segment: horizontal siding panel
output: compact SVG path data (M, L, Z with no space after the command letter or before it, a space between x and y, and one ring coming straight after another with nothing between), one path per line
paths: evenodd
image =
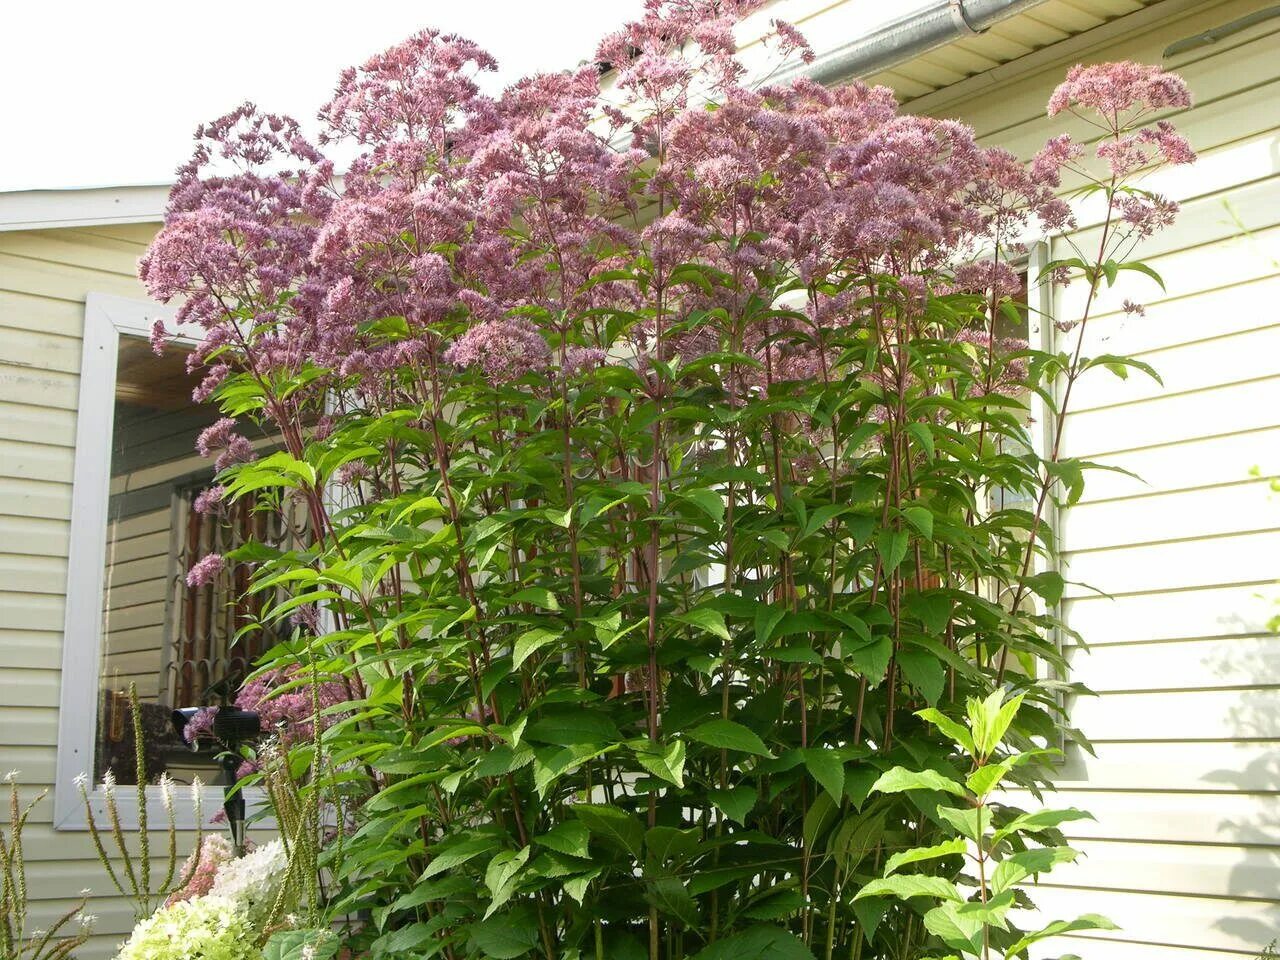
M70 411L77 410L78 390L78 375L39 370L6 363L0 363L0 403L30 403L35 400L35 405Z
M1280 376L1265 379L1225 385L1190 394L1157 397L1151 400L1122 407L1068 414L1062 443L1064 456L1098 459L1110 464L1110 454L1234 433L1272 428L1280 424Z
M106 588L105 605L112 613L112 620L116 619L114 611L137 606L141 604L150 604L163 599L165 590L163 580L150 579L140 582L124 585L108 584Z
M1060 866L1053 871L1051 881L1056 886L1078 887L1213 897L1227 896L1271 899L1275 893L1275 877L1280 861L1274 848L1261 849L1241 846L1084 841L1074 845L1084 854L1077 862Z
M125 560L117 555L111 567L110 578L110 589L115 590L127 585L143 583L165 578L169 571L167 550L163 555L151 555L135 560Z
M113 653L123 653L147 650L158 652L163 644L163 632L158 626L151 626L126 630L112 631L107 636L107 648ZM159 661L157 656L154 668L158 670Z
M1226 378L1239 381L1270 375L1276 372L1275 357L1280 357L1280 324L1171 348L1141 353L1138 358L1155 369L1161 381L1134 369L1123 379L1104 370L1082 378L1073 392L1070 409L1077 412L1152 399L1157 396L1198 391L1218 385Z
M1100 693L1123 691L1193 690L1207 688L1238 688L1272 685L1280 686L1280 637L1268 634L1260 636L1241 636L1156 643L1129 643L1070 649L1071 678Z
M1219 587L1113 598L1083 597L1066 601L1063 614L1088 643L1103 644L1194 639L1266 632L1269 619L1280 611L1276 602L1280 597L1280 588L1267 583L1260 586Z
M70 523L64 520L33 517L0 515L0 544L19 545L27 553L36 555L65 558L68 552Z
M0 407L0 440L5 440L73 447L75 439L76 415L74 411L27 404L3 403Z
M1249 235L1180 250L1148 259L1146 263L1162 277L1165 286L1163 290L1152 278L1127 270L1113 286L1100 289L1092 300L1091 316L1098 317L1121 311L1124 301L1129 299L1148 305L1200 293L1208 289L1225 289L1237 284L1273 276L1280 272L1276 251L1280 249L1280 228L1274 227ZM1088 285L1078 281L1057 290L1058 314L1063 320L1075 320L1081 317L1089 297ZM1055 256L1073 256L1060 244L1055 244Z
M1280 740L1280 688L1266 687L1240 690L1187 690L1174 692L1107 693L1094 697L1079 697L1071 706L1072 721L1096 744L1111 741L1129 741Z
M1268 276L1226 288L1199 292L1183 298L1147 306L1147 317L1131 317L1123 313L1097 319L1084 326L1085 342L1083 351L1088 357L1106 353L1138 356L1162 369L1159 355L1152 356L1151 352L1243 332L1268 325L1275 321L1275 311L1269 308L1280 296L1280 276ZM1073 350L1081 327L1062 337L1059 343L1060 349ZM1280 194L1280 183L1274 188ZM1253 358L1236 358L1245 361Z
M1280 532L1268 532L1224 536L1207 539L1130 547L1102 551L1063 555L1062 564L1068 579L1112 595L1131 593L1273 581L1280 578ZM1073 597L1086 592L1085 587L1071 586L1067 589Z
M43 631L62 631L64 614L64 597L60 594L43 594L23 593L0 589L0 623L12 629Z
M1096 757L1074 747L1070 747L1055 784L1062 790L1086 790L1206 793L1230 792L1280 794L1280 744L1254 741L1234 743L1157 741L1140 743L1101 742L1096 745ZM1205 816L1213 816L1212 798L1205 798ZM1086 736L1098 732L1085 727Z
M88 293L97 292L135 299L145 299L145 293L140 283L130 275L119 272L51 262L0 252L0 289L40 296L83 301Z
M72 479L74 460L73 452L66 448L0 440L0 474L16 478L40 480L50 482L70 483Z
M0 473L0 515L65 520L70 519L71 491L70 484L35 481L23 478L7 477Z
M110 624L113 631L125 631L148 627L163 626L165 602L161 599L155 602L144 603L110 611Z
M109 538L114 541L122 541L126 539L140 537L168 530L170 522L170 515L168 510L158 510L132 516L124 519L112 520L109 525Z
M36 328L26 328L4 324L0 328L0 361L39 370L78 374L81 366L81 338L56 335ZM23 318L13 317L13 323L20 323Z
M1091 503L1125 497L1136 497L1240 482L1244 478L1254 475L1271 478L1280 475L1280 427L1271 427L1253 431L1210 437L1158 446L1142 450L1106 454L1105 464L1136 475L1130 476L1117 472L1095 470L1086 475L1085 494L1077 508Z
M1225 534L1280 528L1280 495L1273 491L1267 479L1248 482L1079 505L1065 511L1060 525L1059 542L1066 550L1078 551L1156 542L1163 540L1196 538Z
M84 305L83 300L53 298L38 296L0 289L0 323L10 327L40 330L48 333L79 339L83 337L84 315Z
M1280 933L1280 904L1263 901L1059 888L1040 885L1029 891L1044 916L1067 919L1091 912L1103 914L1120 926L1122 930L1059 942L1061 947L1071 944L1070 951L1092 958L1092 944L1098 940L1137 941L1174 947L1250 952L1251 958ZM1182 954L1170 954L1170 960L1183 960ZM1185 960L1198 960L1193 954Z
M123 565L133 561L139 561L147 558L168 557L170 546L170 537L168 529L157 533L115 540L108 544L108 562ZM162 513L167 519L168 511Z
M38 259L67 267L80 267L134 278L137 273L137 261L143 251L138 244L73 230L44 230L40 231L9 231L0 237L0 253Z
M10 746L42 746L55 747L57 740L57 708L18 707L0 706L0 747L7 751Z
M0 626L0 669L29 668L60 669L61 663L61 632L44 632L12 629L6 626Z
M59 703L60 671L56 669L41 669L23 668L0 671L0 702L9 708L44 707L57 709Z
M7 589L29 593L62 595L66 587L67 563L66 558L24 555L15 552L0 554L0 580ZM14 543L9 549L22 546Z
M1073 841L1095 839L1140 842L1199 844L1226 844L1238 849L1242 846L1265 846L1274 854L1280 841L1275 825L1280 819L1280 796L1273 794L1226 793L1200 794L1129 792L1085 792L1059 791L1048 798L1047 805L1056 808L1074 807L1091 813L1097 819L1073 821L1067 827L1067 835ZM1034 801L1017 804L1035 810Z
M18 779L21 783L29 785L52 785L55 776L56 758L56 746L50 745L6 744L1 754L6 773L11 769L18 771Z

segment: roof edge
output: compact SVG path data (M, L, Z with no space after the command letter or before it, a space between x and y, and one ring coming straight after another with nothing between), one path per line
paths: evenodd
M168 184L0 192L0 231L36 230L113 224L158 223L162 221L170 188Z

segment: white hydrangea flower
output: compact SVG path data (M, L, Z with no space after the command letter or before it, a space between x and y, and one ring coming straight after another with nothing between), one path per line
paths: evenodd
M287 855L283 842L276 838L240 858L230 860L220 866L209 893L210 896L224 898L237 904L240 909L261 921L273 906L287 869Z

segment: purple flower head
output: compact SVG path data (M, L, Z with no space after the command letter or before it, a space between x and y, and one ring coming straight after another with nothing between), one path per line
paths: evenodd
M220 554L211 553L204 556L192 566L187 573L186 580L188 587L193 589L203 587L213 583L225 568L225 560Z
M182 734L183 740L188 744L195 744L198 738L212 736L214 722L219 710L218 706L201 707L193 714L184 727Z
M1048 113L1051 117L1065 110L1080 107L1096 112L1108 122L1118 126L1125 115L1169 108L1184 108L1190 106L1191 98L1187 85L1181 78L1156 66L1125 61L1090 65L1077 65L1069 71L1066 80L1057 87L1049 100Z
M220 512L222 508L223 499L226 493L226 488L221 485L215 485L200 492L193 500L192 509L197 513L203 515Z
M550 349L531 324L517 320L506 319L484 322L473 327L457 339L445 352L444 359L460 369L477 368L491 384L498 385L511 382L529 373L545 370L550 360Z

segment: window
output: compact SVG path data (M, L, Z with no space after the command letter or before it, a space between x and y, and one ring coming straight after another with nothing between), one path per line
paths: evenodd
M232 695L254 659L275 640L257 633L235 636L266 601L234 602L247 581L248 570L231 566L211 585L189 589L184 576L193 559L210 551L224 552L250 538L279 542L288 531L280 514L241 506L218 515L195 512L193 499L212 479L212 467L194 452L195 437L218 416L214 409L192 403L191 390L199 380L186 372L185 356L195 336L157 358L147 340L152 322L164 314L151 304L91 294L86 305L67 587L54 821L60 829L83 829L86 820L74 778L83 772L98 783L109 769L121 784L137 783L128 692L131 682L138 692L150 782L164 771L179 782L215 781L219 771L211 753L191 753L169 721L173 708L216 703ZM221 803L221 789L211 788L204 807L211 812ZM133 802L134 791L120 791L121 801ZM138 812L123 806L123 815L134 820Z

